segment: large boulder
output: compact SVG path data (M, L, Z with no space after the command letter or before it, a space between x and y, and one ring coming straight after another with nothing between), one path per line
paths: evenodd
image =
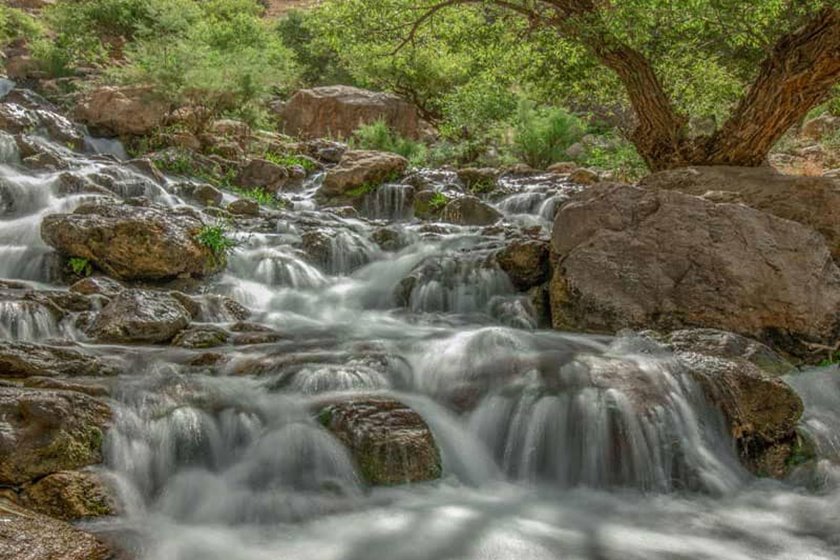
M804 341L833 343L840 335L840 271L833 262L823 237L808 227L740 205L715 203L683 193L615 185L591 188L580 200L565 205L558 214L553 229L553 248L558 257L550 289L554 328L614 332L622 328L670 330L687 326L719 328L757 338L792 352L803 353Z
M224 264L212 254L210 249L200 244L197 237L204 223L192 213L155 206L139 206L111 203L90 203L81 205L71 214L56 214L45 217L41 226L41 235L45 242L65 255L86 259L111 276L125 280L167 280L182 277L201 277L217 271Z
M415 107L397 96L340 85L314 88L298 91L279 112L286 133L306 138L349 138L361 125L383 120L395 131L403 137L418 138L422 135L423 124L418 115Z
M101 342L122 343L162 343L169 342L189 325L192 315L178 300L166 293L141 290L126 290L117 295L98 315L88 330L89 335Z
M640 184L645 187L672 190L705 197L713 201L739 202L786 219L806 224L824 235L835 260L840 261L840 179L836 178L782 175L771 168L717 167L694 167L660 172L643 179Z
M27 510L0 498L0 558L11 560L108 560L113 558L111 551L93 535L75 528L70 524Z
M75 111L77 118L83 122L97 129L121 136L128 135L144 135L151 132L162 124L169 110L168 104L153 93L148 87L123 87L103 86L92 90L78 101Z
M395 153L358 150L352 150L344 153L338 165L328 171L322 186L318 192L319 197L328 198L362 195L384 182L396 180L404 173L408 165L408 161Z
M404 404L390 398L359 396L320 406L317 413L320 422L346 446L355 460L362 478L371 485L392 485L438 479L442 471L440 454L431 432L422 417Z
M102 459L101 448L105 430L111 419L111 410L106 404L94 398L77 392L0 387L0 484L20 485L50 474L100 463Z
M26 342L4 341L0 343L0 378L16 378L70 376L109 376L116 375L118 371L116 367L100 358L85 354L72 347L54 346Z

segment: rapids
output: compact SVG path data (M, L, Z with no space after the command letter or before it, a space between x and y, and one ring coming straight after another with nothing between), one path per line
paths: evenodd
M35 341L69 338L98 353L118 356L126 366L110 388L117 421L106 437L106 463L102 468L124 503L120 517L87 523L86 528L118 542L138 558L150 560L201 560L684 559L840 559L840 373L829 368L796 373L787 379L807 403L802 428L816 443L821 461L785 482L756 479L741 466L720 415L670 356L637 340L539 330L531 301L516 292L505 274L488 257L505 242L497 230L413 222L406 187L386 184L368 198L361 218L347 218L317 207L312 195L322 177L317 174L288 210L235 232L241 242L224 273L206 283L205 295L228 295L253 311L251 320L282 332L282 341L225 349L231 359L225 366L186 366L174 347L95 346L80 331L21 301L0 301L0 332L4 339ZM346 449L313 418L308 405L323 395L350 392L389 394L420 413L433 432L443 460L443 479L430 483L371 489L364 486ZM68 211L98 195L61 195L60 172L26 170L11 136L0 132L0 279L21 281L42 289L60 289L55 256L39 236L43 216ZM189 203L175 196L175 179L162 187L118 160L125 155L118 143L88 137L84 154L53 143L77 175L107 175L119 197L142 196L171 207ZM549 229L555 209L579 187L549 176L503 181L503 194L495 203L507 223ZM209 302L201 312L204 322L227 325L235 320ZM628 380L644 377L653 394L637 394ZM395 250L382 250L375 237L387 228ZM318 240L316 258L300 249L306 236Z

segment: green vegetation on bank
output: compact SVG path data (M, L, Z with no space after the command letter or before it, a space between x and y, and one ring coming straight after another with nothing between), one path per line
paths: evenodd
M256 0L62 0L46 6L37 17L0 5L0 43L5 46L26 39L35 62L48 77L83 77L82 88L92 82L145 85L172 107L190 107L183 125L191 134L201 133L210 120L226 115L262 128L274 128L267 102L283 99L299 87L344 84L397 93L413 103L440 134L434 141L422 142L399 137L381 121L360 127L352 140L354 147L394 151L417 165L502 166L522 161L540 169L566 160L612 172L618 178L634 179L645 173L651 157L641 158L632 132L638 123L626 85L589 44L597 34L627 47L650 62L677 114L689 123L673 137L681 142L684 136L703 138L720 127L754 79L758 67L783 32L793 31L830 2L814 0L792 3L775 1L690 3L677 9L656 0L631 0L575 18L567 28L552 27L541 11L550 1L456 2L434 13L412 32L423 11L438 4L433 0L324 0L311 9L291 12L276 22L264 18L265 7ZM264 157L282 165L300 165L312 172L311 160L267 153ZM836 94L815 111L840 114L840 95ZM512 4L541 17L529 19L507 8Z

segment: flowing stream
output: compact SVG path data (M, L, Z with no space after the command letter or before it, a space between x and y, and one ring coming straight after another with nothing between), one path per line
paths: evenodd
M121 517L86 524L90 530L113 536L137 557L150 560L199 560L688 559L840 559L840 492L837 488L840 446L840 373L829 368L798 373L788 379L807 404L803 428L818 444L821 462L787 483L757 479L741 467L721 416L668 353L653 352L640 341L542 330L529 299L518 292L489 256L504 243L504 228L472 228L412 221L405 186L385 185L369 197L361 218L348 218L317 207L311 195L321 178L317 175L287 210L236 232L240 242L224 274L204 284L203 322L228 327L236 320L212 302L214 294L231 297L252 311L251 320L281 332L280 340L221 349L229 359L220 366L192 364L177 347L97 346L76 328L20 301L0 301L0 332L5 339L39 341L70 338L95 353L118 356L126 364L111 390L117 421L106 438L106 472L125 505ZM430 427L442 455L443 477L436 482L379 488L366 487L346 449L311 414L314 401L348 393L388 395L416 410ZM40 222L46 214L68 212L97 195L60 193L61 172L25 170L12 137L0 132L0 279L24 281L39 289L59 289L55 256L39 237ZM53 143L77 175L106 175L119 197L142 196L169 207L188 203L174 195L175 179L162 187L103 152L122 156L121 146L89 138L85 155ZM508 225L549 228L554 211L578 186L540 175L503 184L507 195L495 202ZM317 256L300 249L304 238L317 240ZM388 251L376 240L388 234Z

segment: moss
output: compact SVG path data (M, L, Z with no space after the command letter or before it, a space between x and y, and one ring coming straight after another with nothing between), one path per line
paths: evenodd
M281 166L300 166L309 173L316 170L317 166L313 161L303 156L290 154L278 154L271 152L264 153L264 159Z
M353 198L358 198L366 195L375 191L379 187L381 183L379 184L371 182L367 182L346 191L346 195L347 195Z

